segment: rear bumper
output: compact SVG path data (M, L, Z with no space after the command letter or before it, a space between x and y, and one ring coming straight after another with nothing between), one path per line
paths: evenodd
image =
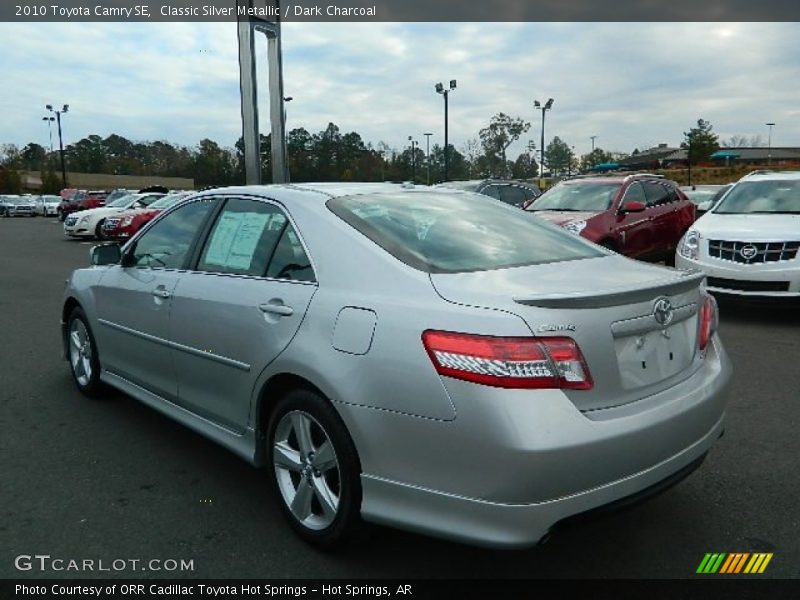
M516 548L534 545L561 520L638 495L647 495L660 486L673 483L693 470L722 433L731 368L719 339L715 337L702 367L684 382L659 394L619 407L582 414L558 389L535 395L513 394L506 403L498 396L489 399L490 407L481 407L483 399L457 393L460 385L447 384L459 415L451 423L421 424L399 434L410 440L404 445L402 440L388 433L387 423L374 424L384 451L357 440L364 470L362 515L367 520L465 542L499 548ZM395 456L412 465L406 469Z
M462 497L369 476L362 476L364 503L362 514L366 520L480 546L504 549L526 548L535 545L560 523L595 511L615 509L649 499L678 483L699 467L708 451L724 430L724 415L710 431L694 444L657 465L604 485L567 496L533 504L503 504Z

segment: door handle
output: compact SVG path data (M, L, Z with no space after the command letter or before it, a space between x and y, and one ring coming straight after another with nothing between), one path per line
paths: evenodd
M157 288L152 291L152 295L158 298L167 299L171 297L171 293L165 289L161 288Z
M282 304L263 303L259 305L259 308L262 312L282 316L291 316L294 312L292 307Z

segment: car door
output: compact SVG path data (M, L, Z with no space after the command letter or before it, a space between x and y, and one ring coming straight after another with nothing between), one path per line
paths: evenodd
M183 274L183 270L205 222L210 216L216 204L215 200L198 200L167 214L127 247L120 265L109 266L94 289L99 327L97 334L98 346L104 368L170 401L176 400L178 388L170 349L169 323L173 292Z
M653 234L653 247L652 252L655 257L664 257L671 253L682 234L680 230L680 217L677 213L677 197L673 189L666 182L652 181L642 182L648 201L648 210L651 214Z
M634 181L628 187L620 203L617 215L616 238L619 252L629 256L641 256L651 253L653 246L653 235L651 219L647 209L641 212L625 212L623 208L627 202L640 202L646 205L647 199L641 183Z
M313 269L296 230L281 206L266 200L230 197L226 199L201 248L197 251L195 268L180 279L174 293L170 336L175 342L174 359L181 404L201 416L237 432L246 429L250 408L250 400L257 377L287 346L297 331L312 297L317 288Z

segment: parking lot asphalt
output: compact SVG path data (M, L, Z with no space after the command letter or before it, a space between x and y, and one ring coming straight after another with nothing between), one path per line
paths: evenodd
M61 226L55 219L38 217L0 220L0 577L173 576L211 578L353 578L360 577L435 578L601 577L648 578L692 577L706 552L774 552L774 557L763 577L800 577L800 434L800 304L721 301L721 336L735 367L726 431L701 468L671 490L643 504L557 531L546 544L526 551L498 551L475 548L377 527L371 536L343 552L322 553L310 548L292 534L265 483L265 476L230 453L126 396L113 392L99 401L80 396L61 357L59 318L64 281L72 269L87 265L90 243L64 239ZM17 571L14 556L43 554L66 559L185 559L194 561L194 571L181 573L145 572L94 573Z

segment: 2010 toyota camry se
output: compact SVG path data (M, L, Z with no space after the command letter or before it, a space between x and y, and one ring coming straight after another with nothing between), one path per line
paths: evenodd
M122 248L113 244L92 248L92 268L75 270L68 282L62 316L65 351L77 387L87 395L100 394L103 383L117 388L221 444L266 471L289 522L302 537L322 546L346 539L365 520L496 548L535 545L557 523L580 512L656 493L694 470L723 431L730 364L716 333L718 310L699 273L640 263L608 251L508 205L468 192L424 189L388 184L307 184L217 189L199 193L161 214Z

